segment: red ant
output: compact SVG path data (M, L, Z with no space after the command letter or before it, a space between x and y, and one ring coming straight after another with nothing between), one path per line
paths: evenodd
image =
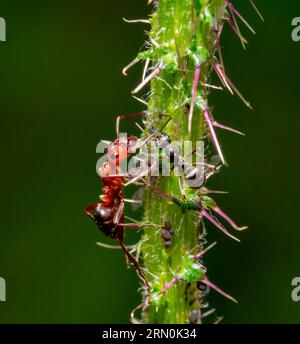
M136 260L128 250L124 244L124 232L126 228L139 228L147 226L155 226L150 224L124 223L124 206L125 204L123 188L126 175L121 174L120 164L127 159L127 157L135 151L137 147L138 140L136 136L123 137L119 137L119 128L121 120L134 117L144 116L148 114L142 111L141 113L131 114L117 117L116 125L117 139L108 145L107 150L107 159L100 169L100 174L102 181L102 195L100 195L100 201L86 207L84 211L97 225L100 230L107 236L118 241L125 254L138 271L148 287L150 287L145 275Z

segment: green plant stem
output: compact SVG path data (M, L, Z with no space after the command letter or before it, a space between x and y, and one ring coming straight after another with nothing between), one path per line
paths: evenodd
M159 0L156 9L151 18L152 28L150 34L152 45L146 54L140 58L150 58L153 66L162 63L163 69L158 76L151 81L151 95L147 110L156 118L160 111L171 116L172 119L165 129L172 141L199 140L204 140L207 134L207 129L205 125L201 105L207 104L208 89L202 85L209 82L211 71L211 66L210 62L216 51L214 27L220 24L224 14L225 8L223 0ZM165 200L150 190L146 194L144 218L146 222L162 225L165 221L169 221L174 229L170 247L165 247L164 242L161 237L161 228L145 228L141 243L141 249L143 256L143 266L152 285L149 301L149 306L144 310L143 319L145 323L176 324L182 324L189 323L189 316L192 310L201 310L202 305L199 299L196 284L182 280L174 284L163 296L160 292L163 288L177 274L183 269L186 259L189 255L198 253L203 241L198 239L200 234L202 240L205 233L201 227L198 212L188 211L184 212L179 206ZM178 177L173 176L160 178L156 186L167 194L172 195L180 199L182 197L179 186ZM195 68L201 64L201 72L194 112L191 134L188 130L188 123L189 107L191 102Z

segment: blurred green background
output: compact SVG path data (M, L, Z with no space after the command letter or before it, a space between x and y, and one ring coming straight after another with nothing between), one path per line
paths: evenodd
M121 18L144 18L151 11L144 0L114 1L8 1L2 0L0 14L7 22L7 43L0 43L0 122L1 162L0 275L7 281L7 302L0 303L0 323L125 323L129 321L129 312L141 300L136 291L139 284L134 269L126 270L122 252L96 248L95 241L100 240L108 242L83 213L82 208L97 200L101 184L95 172L96 159L95 147L99 140L114 138L115 115L135 112L142 109L141 105L131 98L130 90L136 85L141 72L140 68L133 69L127 79L121 75L121 69L133 58L144 42L144 25L125 24ZM248 133L245 138L221 132L221 138L230 166L213 180L213 187L229 190L231 194L217 198L225 210L241 222L249 224L250 229L241 235L242 244L235 244L212 229L210 237L219 241L218 247L207 255L210 278L240 300L237 306L212 293L210 301L224 317L224 323L300 323L300 304L291 301L291 279L300 275L299 181L300 75L300 44L291 40L291 19L300 15L300 2L296 0L256 0L265 17L265 24L260 21L247 1L239 1L238 7L256 29L257 35L253 36L241 25L250 43L245 53L232 32L226 28L223 38L224 55L228 73L254 106L254 111L247 110L238 99L225 92L214 94L211 98L217 119ZM129 235L128 240L134 243L135 237Z

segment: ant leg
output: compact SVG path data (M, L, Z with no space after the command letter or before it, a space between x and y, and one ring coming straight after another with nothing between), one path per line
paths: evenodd
M119 225L120 227L124 227L124 229L139 229L145 227L149 227L162 228L162 229L166 227L164 226L163 226L155 224L146 224L130 223L123 224L125 223Z
M123 185L126 187L129 186L131 184L133 184L140 180L142 178L143 178L148 175L151 174L152 170L157 166L157 161L150 166L149 166L143 171L138 175L135 176Z
M118 245L111 245L100 242L96 242L96 244L98 247L107 248L105 249L121 250L122 248ZM126 245L127 249L130 249L134 250L136 249L136 245Z
M119 233L118 237L118 241L125 254L126 258L134 265L145 282L148 288L149 290L151 286L142 270L141 270L140 266L136 260L128 250L126 246L124 244L124 216L123 212L124 206L124 202L121 202L114 217L113 221L117 226L122 228L122 229ZM118 224L121 222L123 224Z
M122 224L124 221L124 201L122 200L118 207L114 216L113 221L114 225L119 225L120 221Z
M196 98L196 94L199 82L200 75L201 69L200 65L197 65L195 70L193 86L192 93L192 99L189 113L188 124L188 129L189 133L191 133L192 127L192 122L194 110L194 107Z
M138 206L141 205L142 205L142 201L140 200L128 199L124 199L124 202L133 204Z
M152 133L149 137L140 144L137 148L139 148L139 149L149 142L152 138L153 138L158 135L157 129L153 128ZM165 114L161 113L160 112L159 117L167 117L167 119L166 121L160 129L160 132L165 128L172 119L172 116ZM146 116L147 114L147 112L142 112L141 115L138 112L137 116L135 116L135 114L128 116L135 117L139 116ZM142 130L141 127L140 129Z
M160 113L162 114L159 114L159 116L167 117L168 119L167 120L162 127L160 131L162 131L168 124L172 119L173 118L169 115L165 114Z
M145 116L148 114L145 112L139 112L139 113L123 115L117 117L116 124L116 130L117 138L119 138L119 131L121 119L122 120L130 118Z
M126 200L123 200L119 206L115 214L113 221L113 223L119 227L124 229L129 228L133 228L137 229L145 227L150 227L163 228L165 227L160 225L154 224L147 224L129 223L125 224L124 221L124 201Z
M122 240L119 240L120 245L122 248L125 254L133 265L135 266L141 277L144 281L147 286L148 289L152 288L150 283L147 279L139 264L129 251L128 251L126 247L123 243Z
M95 217L94 216L91 212L91 211L95 210L99 203L94 203L94 204L87 206L89 207L84 208L84 212L88 215L91 220L95 221Z

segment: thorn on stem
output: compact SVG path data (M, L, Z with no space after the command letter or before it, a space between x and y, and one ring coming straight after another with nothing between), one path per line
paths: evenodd
M252 6L262 21L264 22L264 18L259 10L256 5L254 1L252 0L250 0L250 2Z
M257 33L255 31L250 25L244 18L235 8L232 3L228 0L225 0L225 1L227 4L229 8L233 15L233 16L236 15L254 35L255 34Z
M235 222L235 221L230 218L227 214L223 212L221 208L218 206L216 205L212 207L213 210L225 220L231 225L231 227L235 229L235 230L242 231L248 228L247 226L238 226Z
M207 106L206 106L204 110L204 117L205 121L207 124L211 135L212 141L216 149L221 160L224 165L227 165L220 146L217 136L215 132L212 120L211 115Z
M192 123L194 108L196 96L197 88L198 87L201 70L201 68L199 64L195 69L193 86L192 93L192 99L189 113L188 126L189 133L191 133L192 127Z
M146 19L139 19L133 20L129 20L125 18L123 18L124 22L129 23L139 23L150 24L150 21Z
M227 229L225 228L219 223L203 208L201 211L201 214L214 225L226 235L238 242L240 242L240 240L234 236L230 233L229 233Z
M234 303L238 303L238 301L230 295L225 292L220 288L213 283L212 283L206 276L202 282L206 284L208 286L213 289L221 295L230 300L234 302Z
M152 73L151 73L135 88L132 92L132 94L136 94L137 93L142 89L154 78L162 71L163 67L162 62L155 67L155 68Z
M131 61L128 65L124 67L122 71L123 75L127 76L127 71L141 60L137 58L135 58L135 59Z

